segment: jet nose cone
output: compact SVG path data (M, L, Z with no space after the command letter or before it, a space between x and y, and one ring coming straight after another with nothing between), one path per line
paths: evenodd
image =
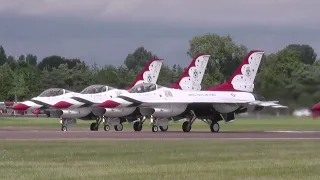
M52 106L54 108L68 108L74 104L72 104L70 103L65 101L61 101L57 103Z
M114 108L120 105L120 103L110 100L108 100L98 105L98 107L109 108Z
M26 110L31 107L22 103L20 103L12 107L13 110Z
M312 107L312 110L320 110L320 103L315 105Z

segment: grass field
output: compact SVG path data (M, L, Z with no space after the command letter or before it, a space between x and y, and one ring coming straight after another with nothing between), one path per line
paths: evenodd
M221 131L249 131L272 130L320 130L320 119L304 118L295 118L291 117L289 118L251 119L239 119L231 123L225 124L222 120L220 123L221 127ZM7 126L16 127L38 127L53 128L60 129L60 123L59 119L51 118L25 118L21 117L11 118L0 117L0 127L9 127ZM78 120L78 124L69 128L69 130L76 129L88 129L90 124L94 121L84 121ZM196 121L193 126L192 130L209 130L208 125L200 121ZM176 123L171 122L168 130L181 130L181 126L182 122ZM146 121L144 127L145 130L151 129L150 121ZM124 123L124 129L128 129L132 130L132 124ZM102 124L101 126L100 126L102 131Z
M79 141L0 141L0 179L11 180L30 179L34 180L61 179L75 180L102 179L139 179L143 180L156 179L193 180L197 179L206 180L218 179L247 180L284 179L296 180L305 179L320 179L320 143L316 140L239 140L212 139L208 140L161 140L149 141L145 140L123 141L110 140L100 141L95 140ZM276 119L240 119L230 124L220 123L222 130L252 131L263 130L320 130L320 120L308 118L280 118ZM59 119L49 118L8 118L0 117L0 127L36 127L55 128L60 129ZM209 130L208 126L200 121L193 125L193 130ZM79 121L79 125L71 127L71 129L87 129L91 122ZM171 123L169 129L181 130L181 123ZM125 128L132 129L132 124L124 124ZM150 127L148 121L145 127Z
M237 180L244 179L248 180L281 179L295 180L306 179L320 179L320 142L310 140L279 140L275 141L265 140L190 140L173 140L171 141L61 141L0 141L1 157L0 166L0 179L8 180L31 179L29 180L66 179L82 180L95 179L139 179L148 180L152 179L185 180L228 179Z

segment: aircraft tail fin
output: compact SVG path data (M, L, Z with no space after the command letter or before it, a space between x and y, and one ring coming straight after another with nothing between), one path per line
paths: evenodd
M240 65L238 67L230 78L224 83L220 85L213 87L208 88L208 90L215 91L238 91L249 92L253 92L254 86L254 82L262 57L264 53L264 51L260 50L251 50Z
M138 84L145 83L153 83L155 84L157 82L161 68L163 63L163 59L151 59L141 72L139 74L134 82L127 88L126 89L128 90L132 88L134 86Z
M207 65L210 55L204 54L197 54L193 59L190 64L185 70L177 81L168 88L170 88L186 90L201 90L201 84Z

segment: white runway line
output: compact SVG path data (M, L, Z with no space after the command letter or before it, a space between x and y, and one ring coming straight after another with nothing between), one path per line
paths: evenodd
M14 139L8 138L4 139L0 139L0 141L7 141L5 140L11 141L15 141L13 140L20 141L28 140L35 141L74 141L93 140L112 140L110 141L129 140L211 140L215 141L227 140L320 140L320 138L50 138L40 138L34 139L36 138L24 139L20 139L22 138L17 139L13 138Z
M267 132L282 133L320 133L320 131L265 131L263 132Z

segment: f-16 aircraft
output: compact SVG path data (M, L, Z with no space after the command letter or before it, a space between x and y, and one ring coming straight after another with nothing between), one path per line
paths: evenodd
M12 107L12 109L17 110L32 110L37 112L35 113L44 113L54 117L58 114L56 110L52 109L52 105L56 104L57 102L61 102L62 100L67 99L73 97L78 97L79 95L100 93L104 93L110 90L117 90L114 88L103 85L93 85L86 88L79 93L74 92L61 88L54 88L48 89L44 91L38 96L26 101L20 103ZM151 59L145 67L139 74L134 82L130 85L129 89L137 84L144 83L156 83L162 64L163 60L159 59ZM89 114L82 109L84 111L75 111L77 112L72 111L62 112L66 114L71 114L70 116L81 113L89 115ZM62 119L61 122L62 124L69 123L73 123L76 121L73 119ZM92 117L84 117L87 115L83 115L84 120L92 120ZM63 125L62 129L63 131L68 130Z
M39 96L38 96L26 101L21 102L17 104L12 107L13 110L24 111L33 111L39 114L47 114L47 116L50 116L50 112L48 110L53 104L65 98L74 96L80 93L77 93L66 89L60 88L52 88L44 90Z
M108 100L98 105L101 107L110 108L139 107L141 114L145 116L152 116L153 122L152 129L153 133L158 131L159 126L168 126L168 119L172 117L172 120L186 118L186 121L183 123L182 128L184 132L190 132L193 123L197 118L209 124L211 132L219 132L220 128L219 121L223 120L227 123L235 120L235 113L244 112L250 110L260 110L267 106L275 108L285 108L286 106L279 105L276 101L265 101L262 96L252 93L254 87L253 83L261 61L264 51L255 50L249 52L242 64L241 64L228 81L221 85L216 87L210 88L204 91L184 91L176 89L171 89L163 87L159 88L151 84L144 84L148 86L149 92L141 91L137 91L134 93L124 93L115 98Z
M111 99L123 93L141 91L150 91L139 84L137 84L132 88L128 91L109 91L104 94L90 94L84 95L82 94L76 97L73 97L69 99L65 99L52 106L52 107L60 110L56 110L61 112L72 111L78 111L85 106L89 110L96 116L99 117L97 122L91 124L90 129L92 131L97 131L100 124L102 120L104 124L104 131L110 131L110 125L113 125L116 131L120 131L123 129L122 122L130 121L129 122L136 120L138 118L144 119L136 108L137 107L115 108L101 108L96 106L101 103L107 99ZM201 83L210 56L208 55L199 54L193 59L187 69L183 73L176 83L175 83L168 87L171 88L186 90L201 90ZM70 116L60 113L59 115L64 118L70 118ZM73 118L80 118L81 114L75 114L78 116L73 116ZM159 127L164 130L168 127ZM152 82L152 85L159 86Z

